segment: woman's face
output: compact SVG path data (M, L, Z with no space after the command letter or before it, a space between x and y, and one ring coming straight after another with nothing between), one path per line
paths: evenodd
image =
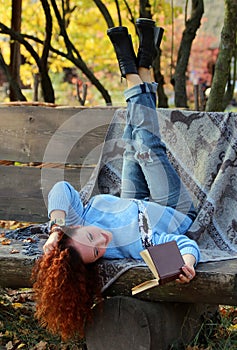
M112 239L112 233L95 226L83 226L73 230L73 234L71 236L71 240L70 244L78 251L84 263L86 264L95 262L98 259L103 256L109 243Z

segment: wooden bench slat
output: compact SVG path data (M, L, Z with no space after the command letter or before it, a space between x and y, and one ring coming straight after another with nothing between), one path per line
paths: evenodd
M86 184L94 168L95 167L87 167L79 169L68 168L64 169L56 168L46 168L42 169L33 167L11 166L0 166L0 219L5 220L11 220L35 222L43 222L47 220L47 213L45 203L49 191L57 181L67 180L79 190Z
M86 160L86 164L95 164L98 160L98 152L90 152L103 143L106 131L114 113L115 108L98 108L92 109L82 108L66 108L62 109L58 108L39 107L25 106L15 106L13 107L0 107L0 136L1 142L0 159L24 162L42 162L45 156L46 149L50 140L52 143L52 136L54 143L50 150L50 155L51 159L46 161L82 164ZM67 159L63 156L66 150Z

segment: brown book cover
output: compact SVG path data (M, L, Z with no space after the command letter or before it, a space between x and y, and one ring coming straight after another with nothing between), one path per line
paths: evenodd
M149 280L142 283L132 288L132 293L133 295L158 285L162 285L171 281L177 279L182 271L182 266L185 264L183 259L178 248L176 241L173 241L149 247L141 252L140 254L150 269L156 279Z

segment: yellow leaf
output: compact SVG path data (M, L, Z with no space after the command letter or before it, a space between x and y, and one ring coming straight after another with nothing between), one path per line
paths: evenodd
M230 331L237 331L237 324L233 325L232 324L229 328Z
M20 303L12 303L12 306L17 309L18 308L20 308L24 306Z

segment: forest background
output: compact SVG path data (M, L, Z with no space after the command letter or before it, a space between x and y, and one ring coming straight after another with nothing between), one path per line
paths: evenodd
M152 1L142 0L108 0L103 2L99 0L65 0L61 1L33 0L0 0L1 9L0 22L0 102L19 100L24 101L41 101L65 105L75 105L98 106L107 104L124 105L122 92L126 86L125 81L121 82L117 63L113 49L106 34L108 27L123 25L127 26L133 38L135 49L139 46L134 23L137 17L148 17L156 21L157 25L162 26L165 30L161 48L153 65L155 78L159 83L159 107L179 107L206 110L224 110L230 103L235 104L236 66L236 32L237 0L201 0L156 0ZM205 92L212 85L214 70L220 51L221 41L228 39L228 58L225 51L224 61L226 65L217 71L226 70L215 90L220 92L214 100L208 108ZM234 17L235 24L231 23Z

